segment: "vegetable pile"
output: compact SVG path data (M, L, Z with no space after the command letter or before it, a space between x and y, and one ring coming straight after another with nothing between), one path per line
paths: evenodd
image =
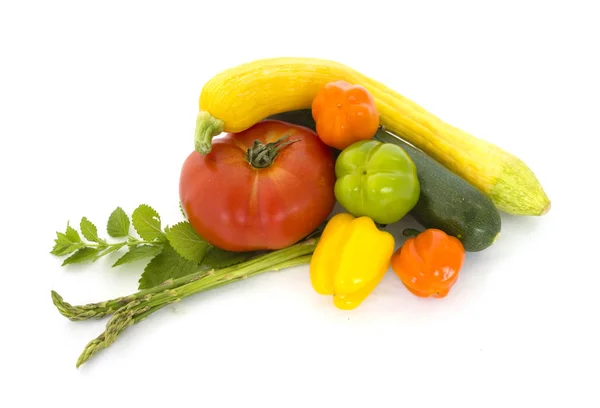
M77 361L77 367L114 342L122 331L165 306L192 295L265 272L308 264L310 281L315 293L331 297L334 307L350 311L365 302L390 268L413 296L439 298L449 295L469 252L484 251L497 240L501 230L500 211L521 216L541 216L550 210L550 201L532 170L522 160L494 145L451 126L388 87L348 67L332 61L307 58L274 58L254 61L218 73L205 84L200 95L193 150L181 165L179 197L183 221L164 227L157 211L144 203L128 214L120 206L111 213L106 226L107 237L101 237L96 226L84 216L79 223L79 232L68 223L65 232L58 232L51 254L66 257L62 265L95 261L122 250L113 267L148 258L136 293L97 303L73 306L52 290L52 300L60 313L74 322L110 316L104 332L88 343ZM402 244L385 227L412 216L423 228L419 230L405 229ZM337 202L345 211L332 215Z

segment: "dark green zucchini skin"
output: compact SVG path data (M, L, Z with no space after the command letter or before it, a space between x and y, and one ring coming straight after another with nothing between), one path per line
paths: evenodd
M501 231L501 216L491 200L469 183L420 150L407 143L398 136L384 130L379 129L373 138L386 143L393 143L403 148L413 161L417 169L421 190L419 200L410 213L417 222L426 228L436 228L458 238L467 252L476 252L484 250L494 243ZM315 123L309 110L298 110L272 115L269 119L276 119L307 127L315 131Z
M417 168L421 189L420 199L410 213L418 223L427 228L436 228L456 237L462 242L466 252L476 252L486 249L494 243L501 231L501 216L491 200L469 183L420 150L405 142L398 136L379 129L374 138L383 142L396 144L403 148L413 161Z

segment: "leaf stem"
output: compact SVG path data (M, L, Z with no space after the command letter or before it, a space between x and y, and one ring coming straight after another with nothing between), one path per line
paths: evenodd
M158 246L162 246L164 243L158 240L144 240L132 239L134 240L123 241L112 243L106 243L108 242L100 243L80 242L79 245L75 245L76 249L90 248L97 249L107 249L113 247L121 247L125 245L130 246L145 245Z
M157 239L158 240L140 240L134 239L136 240L129 241L128 240L127 245L131 246L138 245L144 245L161 246L165 243L161 241Z

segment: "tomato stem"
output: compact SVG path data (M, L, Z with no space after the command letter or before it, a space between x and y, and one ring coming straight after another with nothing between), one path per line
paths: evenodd
M213 137L221 133L224 128L224 122L221 120L214 117L208 112L204 111L200 111L197 116L194 138L195 148L196 151L204 155L210 153L212 149L212 141Z
M265 144L258 140L255 140L253 146L248 149L246 153L246 160L255 168L265 168L271 165L282 148L286 146L299 141L300 140L293 140L284 142L290 135L286 135L275 142Z

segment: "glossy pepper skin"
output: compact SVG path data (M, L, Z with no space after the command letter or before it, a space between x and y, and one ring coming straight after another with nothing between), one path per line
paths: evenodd
M391 259L392 269L401 280L410 292L420 297L427 297L442 298L446 296L457 280L465 258L465 251L461 242L455 237L449 235L438 229L428 229L413 237L408 238L402 246L393 255Z
M337 158L335 167L336 179L334 190L336 199L345 210L355 216L368 216L378 223L383 224L390 224L398 221L406 215L417 203L420 195L420 184L418 179L416 166L406 152L399 145L373 140L357 142L343 150Z
M357 141L371 139L379 127L379 115L373 97L367 89L360 85L352 84L342 80L327 82L319 91L312 102L312 114L316 124L316 132L324 143L332 147L342 150Z
M375 288L379 283L389 268L395 244L394 237L389 233L378 229L373 221L367 217L355 217L347 213L339 213L332 217L325 227L318 244L312 256L310 266L310 275L312 286L317 293L324 295L333 295L333 304L340 309L349 310L358 307Z

